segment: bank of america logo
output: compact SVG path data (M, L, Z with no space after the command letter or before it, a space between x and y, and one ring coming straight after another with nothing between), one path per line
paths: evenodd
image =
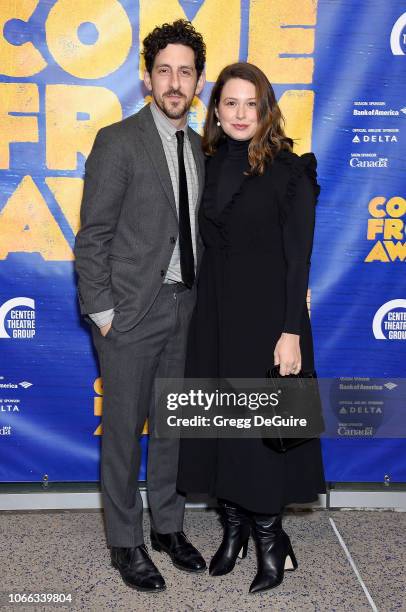
M19 383L20 386L26 389L30 387L31 385L32 387L32 383L31 383L27 381L23 381Z
M387 382L389 383L384 384L384 388L385 386L388 390L392 390L398 386L398 385L392 382Z

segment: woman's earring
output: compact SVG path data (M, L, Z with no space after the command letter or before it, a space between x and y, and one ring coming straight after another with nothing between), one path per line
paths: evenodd
M221 124L220 121L217 121L217 126L219 126L220 128Z

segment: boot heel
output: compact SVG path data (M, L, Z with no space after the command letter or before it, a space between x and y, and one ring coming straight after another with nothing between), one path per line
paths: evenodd
M244 544L240 550L238 554L238 556L240 559L244 559L247 555L248 543L248 541L244 543Z
M289 571L293 571L298 568L298 564L295 555L291 546L286 556L285 561L284 569Z

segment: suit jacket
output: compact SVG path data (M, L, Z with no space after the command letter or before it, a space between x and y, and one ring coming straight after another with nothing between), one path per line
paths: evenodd
M148 311L161 287L171 258L178 234L178 218L171 180L162 143L148 105L139 112L122 121L103 128L98 132L93 147L85 165L85 178L81 212L81 227L77 235L74 250L78 278L78 293L81 313L85 315L115 308L113 327L119 331L126 331L135 326ZM196 215L201 198L204 181L204 158L201 148L201 137L189 127L188 132L196 165L199 185L199 194ZM197 268L201 262L202 242L197 234ZM198 228L196 216L196 232Z

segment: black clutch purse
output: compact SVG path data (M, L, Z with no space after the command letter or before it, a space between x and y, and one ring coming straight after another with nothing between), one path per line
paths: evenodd
M324 429L324 423L322 415L322 408L317 379L317 375L315 371L305 371L301 370L298 374L291 374L284 376L280 375L279 366L275 366L267 371L267 378L271 379L273 390L278 394L282 401L280 408L274 408L274 416L278 416L288 418L293 414L291 408L293 408L294 416L301 417L301 407L305 406L305 411L306 415L311 417L311 428L312 436L304 437L286 437L286 427L272 427L276 435L273 437L263 437L263 441L265 445L280 453L284 453L317 437Z

